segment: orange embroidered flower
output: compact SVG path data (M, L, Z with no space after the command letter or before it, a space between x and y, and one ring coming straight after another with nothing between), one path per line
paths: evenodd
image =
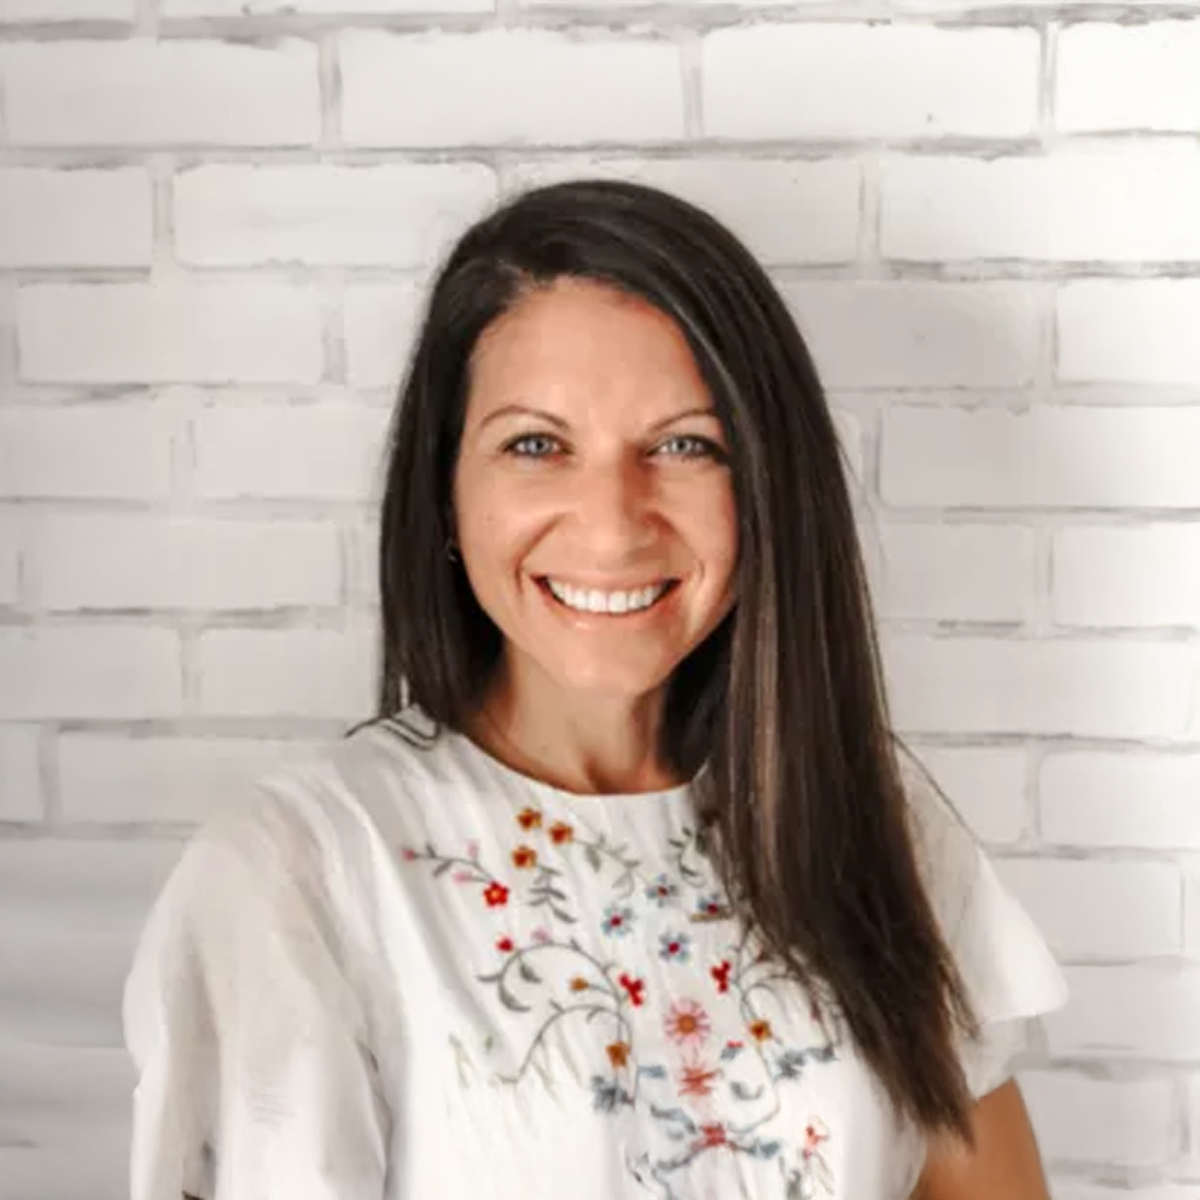
M537 864L537 854L535 850L527 846L522 845L512 852L512 860L514 865L520 869L531 869Z
M631 1047L626 1042L616 1042L606 1046L606 1053L614 1069L621 1069L627 1066Z
M700 1097L706 1097L712 1094L716 1080L720 1074L718 1070L706 1067L701 1063L695 1063L684 1067L678 1075L679 1091L681 1095Z
M679 1000L672 1005L665 1018L665 1031L668 1038L679 1044L696 1043L703 1042L711 1033L711 1022L709 1016L701 1005L691 1000Z
M758 1019L749 1024L749 1031L754 1038L760 1042L768 1040L773 1036L771 1024L768 1020L762 1019Z
M541 828L543 819L541 812L535 809L527 807L517 815L517 820L523 830L529 831L535 829Z
M549 831L552 842L556 845L562 845L571 842L574 837L574 829L570 824L559 821L552 825Z
M574 976L569 983L569 987L572 992L582 992L587 990L591 986L583 976Z
M492 881L484 890L483 894L485 901L489 907L501 907L507 904L509 896L509 889L497 881Z

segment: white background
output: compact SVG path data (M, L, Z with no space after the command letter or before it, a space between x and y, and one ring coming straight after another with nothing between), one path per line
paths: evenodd
M863 526L879 586L898 723L921 747L1067 965L1075 997L1030 1058L1023 1080L1061 1200L1194 1200L1200 1190L1200 325L1200 7L1196 3L997 7L944 0L648 4L438 0L0 0L0 1200L118 1200L124 1193L130 1078L117 1023L120 984L145 911L189 828L232 796L232 782L366 714L372 687L372 518L382 432L423 284L446 239L497 198L529 181L594 171L642 176L700 201L742 232L785 289L824 369L868 514Z

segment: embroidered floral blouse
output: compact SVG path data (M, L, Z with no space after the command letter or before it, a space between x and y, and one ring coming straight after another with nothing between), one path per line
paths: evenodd
M125 994L126 1037L141 1074L135 1097L132 1200L398 1200L903 1200L924 1162L923 1138L896 1118L832 1012L823 1012L738 928L697 838L686 788L639 796L576 796L518 775L454 733L417 745L385 726L366 728L308 762L262 781L235 814L209 824L192 842L151 914ZM1024 1019L1057 1007L1065 997L1061 977L1042 940L946 803L914 772L909 782L914 827L928 889L985 1025L983 1040L961 1047L968 1078L977 1096L1002 1083Z

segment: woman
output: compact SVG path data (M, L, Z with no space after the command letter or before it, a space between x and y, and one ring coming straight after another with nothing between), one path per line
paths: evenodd
M398 407L383 505L380 568L384 641L377 717L314 761L262 782L252 803L200 832L152 914L126 994L127 1036L141 1071L135 1120L133 1200L517 1200L557 1199L764 1200L1034 1200L1047 1194L1027 1116L1007 1068L1024 1020L1062 1002L1062 981L1044 945L947 805L890 733L870 610L833 424L802 338L764 273L731 234L688 204L641 186L587 181L529 192L468 231L438 277Z

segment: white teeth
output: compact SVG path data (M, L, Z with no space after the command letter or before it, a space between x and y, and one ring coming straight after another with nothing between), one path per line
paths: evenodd
M597 613L622 614L647 609L663 596L669 587L668 582L628 591L604 592L593 589L579 589L547 578L547 585L556 598L569 607L581 611Z

